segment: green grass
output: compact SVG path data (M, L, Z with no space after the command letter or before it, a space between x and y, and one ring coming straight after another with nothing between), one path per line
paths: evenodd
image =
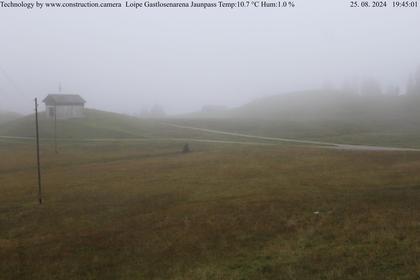
M8 112L2 111L0 109L0 124L6 123L10 121L12 121L21 117L21 115L17 113L12 112Z
M78 139L87 138L122 138L145 137L150 134L152 125L154 133L160 130L156 129L153 121L142 121L136 118L114 113L107 112L90 109L85 109L85 118L65 120L57 120L57 136L61 138L74 138ZM0 133L3 135L31 137L35 136L34 121L35 123L34 115L30 115L6 124L0 127ZM40 122L40 135L44 138L50 138L54 137L54 120L46 118L45 113L41 112L39 116Z
M217 140L221 141L225 140L230 141L252 142L252 140L239 137L213 134L199 131L185 130L173 127L167 124L168 120L141 119L120 114L90 109L85 109L85 118L64 120L57 120L57 137L61 142L90 140L101 139L109 140L116 139L127 139L125 140L136 139L150 140L167 138L174 139L198 139ZM35 118L33 114L7 123L0 126L0 136L31 137L35 137ZM41 112L39 115L39 125L40 137L47 141L51 141L54 136L54 120L46 118L45 113Z
M90 109L86 109L86 118L66 120L57 120L57 137L63 140L110 139L142 139L146 140L167 138L190 139L200 139L251 142L255 141L255 139L229 135L216 134L208 132L177 128L167 124L174 123L191 126L259 136L287 138L302 140L311 140L338 143L399 147L420 148L420 123L415 118L407 119L367 119L362 121L353 119L345 120L340 119L334 120L319 120L305 121L247 119L239 118L213 119L192 118L188 119L169 119L163 120L141 119L124 115ZM0 125L0 136L8 136L31 137L35 136L34 121L35 116L31 115ZM44 113L40 113L40 134L43 139L50 139L54 137L54 121L46 118ZM257 141L271 143L274 141Z
M359 152L326 150L293 146L261 146L221 145L197 143L191 144L192 154L182 154L180 142L157 141L150 143L61 143L58 156L54 153L50 143L42 145L44 205L37 205L33 144L24 142L0 143L0 279L418 279L420 275L420 153L394 152Z
M383 95L362 95L355 93L333 90L309 90L260 98L242 106L219 113L200 112L179 117L177 122L194 126L255 135L286 138L293 138L305 140L313 140L346 144L354 144L405 147L420 148L420 116L418 108L420 104L420 95L401 95L397 96Z
M311 140L336 143L400 147L420 148L420 122L403 120L369 120L357 122L340 120L320 121L304 121L270 120L244 119L177 119L170 121L177 124L223 131L269 137L274 137L304 140Z

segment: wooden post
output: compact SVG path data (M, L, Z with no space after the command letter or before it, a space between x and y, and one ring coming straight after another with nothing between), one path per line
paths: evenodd
M55 104L54 109L54 143L55 153L58 153L57 142L57 107Z
M35 113L36 133L36 141L37 159L37 163L38 183L38 198L39 204L42 204L42 196L41 179L40 160L39 141L39 134L38 115L38 105L37 98L35 98Z

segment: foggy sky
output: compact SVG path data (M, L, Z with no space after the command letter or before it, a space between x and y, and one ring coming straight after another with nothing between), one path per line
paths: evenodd
M87 107L126 113L138 113L145 107L160 103L170 114L199 110L202 105L210 104L239 105L258 97L296 90L315 88L327 83L339 85L347 81L366 77L378 79L384 83L404 86L410 73L420 64L420 9L350 9L347 1L327 0L296 0L297 7L293 9L154 9L57 9L51 10L0 9L0 109L28 113L32 111L32 101L35 96L42 98L49 93L57 93L60 81L64 93L81 94L87 101Z

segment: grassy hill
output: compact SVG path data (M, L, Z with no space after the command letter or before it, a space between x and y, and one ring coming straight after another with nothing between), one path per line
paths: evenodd
M221 115L213 115L196 113L188 116L190 118L180 118L176 120L179 124L253 135L302 139L341 143L415 147L420 147L420 113L418 109L420 102L418 98L411 96L364 96L336 91L306 91L261 98L237 108L229 110Z
M229 118L292 121L315 121L338 120L349 121L410 119L419 118L420 114L417 109L420 102L418 98L403 96L388 96L384 95L374 96L363 96L356 94L347 92L330 90L308 90L259 98L242 106L221 112L196 112L179 116L179 118L197 118L206 119Z
M412 97L402 96L362 96L331 91L306 91L285 95L271 96L254 101L243 106L218 113L217 117L210 112L192 114L168 120L141 119L125 115L89 109L86 110L86 117L82 119L58 120L57 125L57 137L67 139L118 138L200 138L216 140L237 140L246 141L246 138L224 135L219 135L201 131L178 128L165 124L168 122L191 126L252 135L353 144L360 144L401 147L420 147L420 111L416 109L420 104L419 100ZM35 136L34 121L34 116L30 115L4 124L0 124L0 136L12 136L31 137ZM42 138L54 138L54 122L40 113L40 134Z
M0 279L244 279L349 279L417 279L419 274L420 230L418 219L420 212L420 153L367 151L361 152L282 145L244 145L195 142L192 153L182 154L180 143L173 141L154 141L158 137L217 137L200 131L181 129L168 125L164 121L142 120L124 115L88 109L85 118L58 122L58 137L63 138L149 138L153 141L106 141L100 143L85 141L61 141L59 153L55 153L49 141L41 141L43 204L37 206L37 184L34 143L25 141L0 141ZM359 135L364 142L370 134L375 141L393 138L380 131L397 131L402 119L359 121L303 120L297 121L231 118L223 120L175 120L191 125L264 135L274 134L301 137L347 137ZM0 125L0 135L34 136L34 115ZM41 115L41 137L53 137L53 122ZM409 126L416 134L415 123L400 127L400 139L407 141Z
M216 140L234 140L239 137L216 135L200 131L196 131L177 128L170 125L166 124L165 120L141 119L121 114L90 109L85 109L85 118L65 120L57 120L57 138L78 140L83 139L125 139L136 138L153 139L168 138L173 139L178 138L182 139L187 138L207 139ZM0 136L31 137L35 137L35 118L33 114L0 125ZM39 115L40 138L54 138L54 120L48 119L43 111Z
M12 112L0 111L0 125L7 122L20 118L21 116L20 114Z
M362 96L338 91L306 91L268 97L262 98L249 103L236 109L231 112L231 116L240 118L263 119L273 119L298 121L329 120L354 120L354 121L366 119L393 119L401 117L401 108L403 105L397 97L384 97L379 98Z
M138 137L142 135L141 126L138 120L130 117L118 114L89 109L86 109L86 118L81 119L61 120L57 120L57 133L59 138L86 138L119 137ZM4 135L28 137L33 137L35 134L34 115L32 114L0 126L0 134ZM41 138L50 138L54 136L54 121L47 118L45 114L42 111L39 115L39 125Z

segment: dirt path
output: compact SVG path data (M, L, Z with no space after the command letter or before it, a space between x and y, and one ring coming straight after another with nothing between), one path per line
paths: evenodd
M171 123L164 123L167 125L174 127L183 129L187 129L217 134L227 135L241 137L264 140L284 142L304 144L326 148L345 150L373 151L409 151L420 152L420 149L410 148L384 147L385 146L356 145L345 144L317 141L303 140L286 138L270 137L260 136L248 134L228 132L224 131L187 126L179 125Z

